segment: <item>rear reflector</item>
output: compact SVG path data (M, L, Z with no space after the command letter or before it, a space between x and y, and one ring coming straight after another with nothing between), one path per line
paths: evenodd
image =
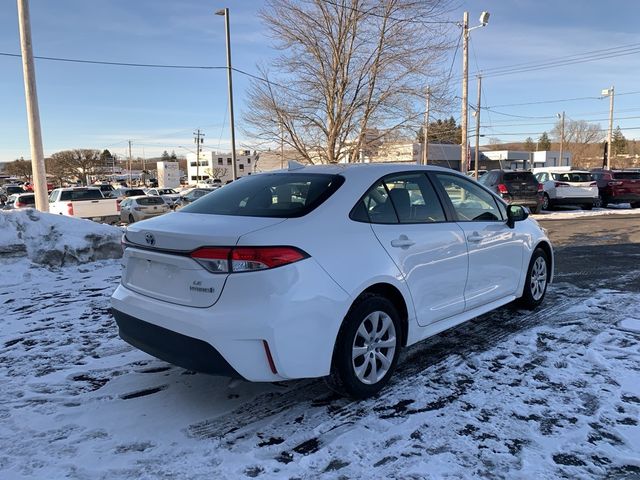
M306 253L294 247L285 246L271 247L203 247L192 252L190 256L208 270L214 273L229 273L253 271L274 268L296 262L308 257Z
M67 213L69 216L73 216L74 215L74 211L73 204L71 203L67 203Z
M269 365L270 368L273 374L277 374L278 373L273 359L270 350L269 346L266 340L263 340L263 344L267 358Z

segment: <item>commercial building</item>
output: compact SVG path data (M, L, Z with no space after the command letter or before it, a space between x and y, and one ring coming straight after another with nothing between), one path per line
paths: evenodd
M199 162L196 161L196 154L190 152L187 156L187 170L188 182L191 184L210 179L219 179L224 183L233 179L232 162L231 153L211 152L201 152ZM248 150L245 150L236 155L237 173L238 178L254 173L256 162L258 155Z

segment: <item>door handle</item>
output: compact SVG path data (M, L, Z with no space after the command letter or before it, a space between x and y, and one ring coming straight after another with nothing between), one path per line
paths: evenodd
M391 247L406 248L412 246L416 243L414 241L410 239L405 235L400 235L400 237L391 241Z
M476 232L475 232L470 235L467 238L468 241L473 243L477 243L483 240L483 237Z

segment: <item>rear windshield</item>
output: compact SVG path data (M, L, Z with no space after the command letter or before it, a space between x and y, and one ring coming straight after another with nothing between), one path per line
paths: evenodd
M503 182L521 182L534 183L538 183L534 176L531 172L504 172Z
M163 195L167 195L176 194L176 192L174 190L170 189L159 189L158 192L158 194Z
M24 192L24 190L22 187L16 186L9 186L5 187L5 192L6 190L7 194L12 194Z
M592 177L590 173L582 172L565 172L563 173L552 173L553 179L557 181L570 182L592 182Z
M261 174L249 177L245 177L238 181L216 190L181 210L182 212L239 216L248 216L286 218L297 217L305 215L320 205L335 192L344 181L341 175L298 173L278 173L276 174Z
M145 198L140 198L135 201L140 205L160 205L164 204L164 200L160 197L149 197Z
M76 201L91 200L102 199L104 198L102 194L99 189L75 189L77 190L62 191L60 201Z
M640 179L640 172L613 172L612 177L614 179Z
M131 189L126 191L125 190L124 196L130 197L131 196L139 196L147 194L141 189Z
M35 195L23 195L18 197L14 200L19 203L31 205L35 204Z

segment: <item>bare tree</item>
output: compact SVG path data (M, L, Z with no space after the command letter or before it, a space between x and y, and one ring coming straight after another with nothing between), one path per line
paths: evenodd
M249 93L249 109L245 117L249 127L248 133L260 140L276 144L283 142L310 163L335 163L341 161L356 161L364 144L365 134L377 128L382 137L394 130L414 128L421 120L427 83L434 83L441 73L441 61L449 46L446 27L436 21L442 21L449 0L268 0L261 16L277 48L283 53L271 65L277 76L271 77L267 68L261 67L261 75L269 81L254 80Z
M210 167L205 170L205 173L211 177L212 178L216 179L220 179L228 174L228 169L223 167Z
M593 145L598 143L605 137L605 133L599 124L595 124L582 120L569 120L565 122L564 135L564 144L566 149L572 153L574 163L582 161L585 157L589 156L589 152L593 149ZM552 137L559 142L560 138L561 126L559 121L551 132Z
M56 177L60 179L71 177L79 177L83 183L88 183L88 176L104 173L105 166L100 156L101 152L99 150L85 149L76 149L72 150L67 150L55 153L51 155L51 160L52 164L56 170Z
M21 178L29 182L31 181L32 173L32 163L29 161L21 157L21 158L7 164L4 169L7 174Z

